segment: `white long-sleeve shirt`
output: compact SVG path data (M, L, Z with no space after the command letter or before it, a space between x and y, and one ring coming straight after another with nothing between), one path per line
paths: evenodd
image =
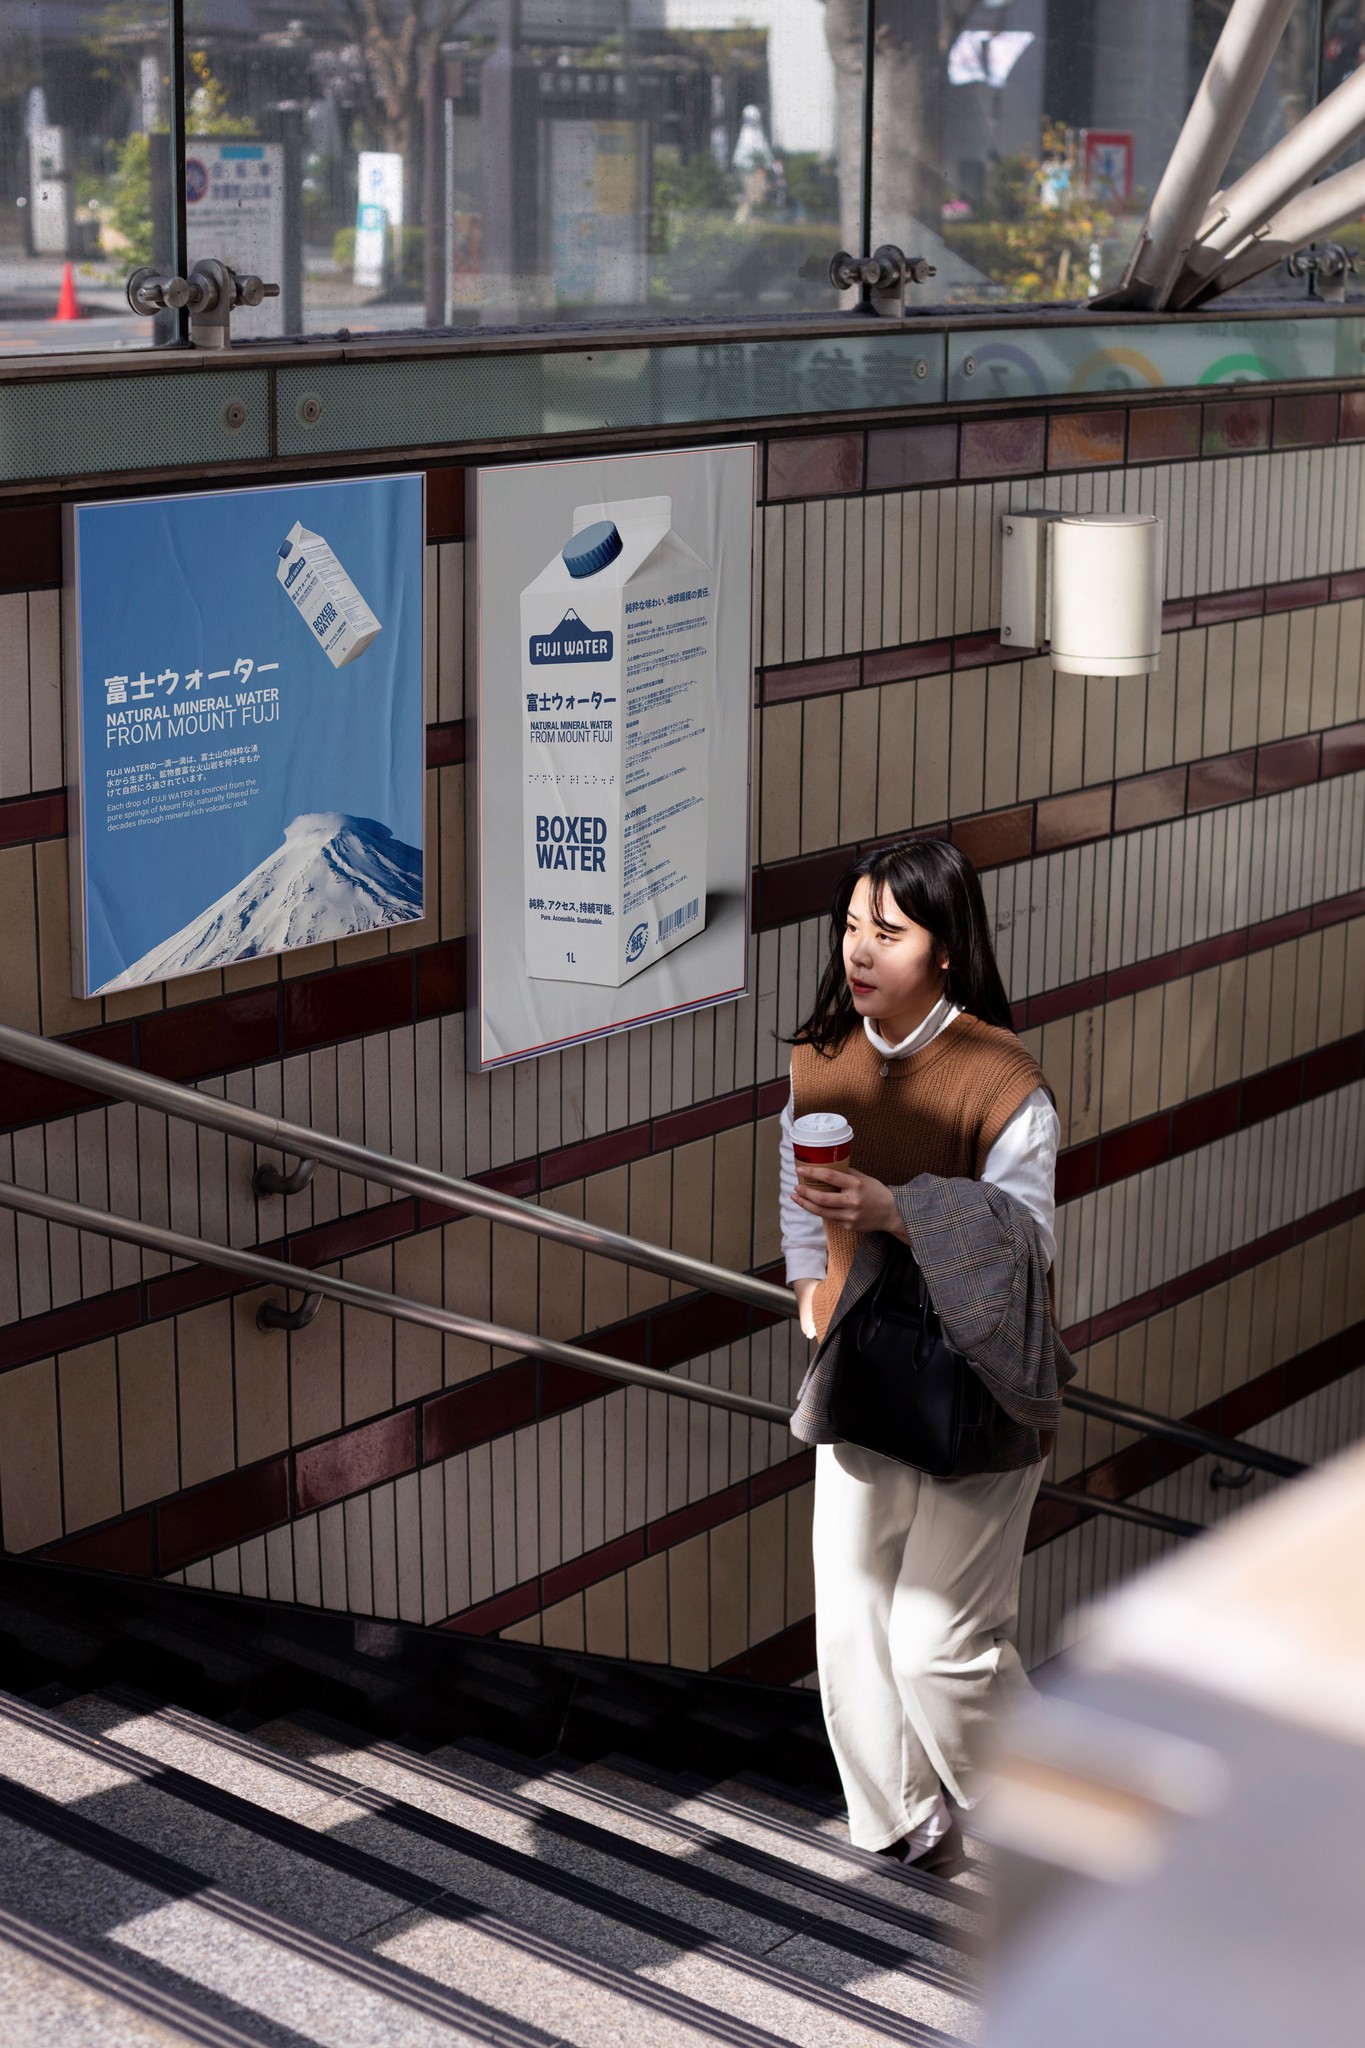
M1045 1090L1033 1090L1011 1118L986 1156L981 1179L1004 1190L1036 1219L1044 1261L1049 1268L1055 1256L1055 1169L1061 1134L1057 1113ZM791 1092L780 1118L780 1222L787 1281L824 1278L828 1262L823 1220L799 1207L795 1199L796 1177L793 1137L794 1108ZM869 1019L862 1020L871 1047L884 1060L911 1058L951 1025L961 1011L944 996L913 1033L894 1046L882 1039Z

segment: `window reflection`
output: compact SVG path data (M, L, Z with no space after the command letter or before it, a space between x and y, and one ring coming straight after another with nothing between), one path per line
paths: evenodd
M190 0L185 58L188 255L218 256L281 284L281 296L234 318L237 338L564 323L611 324L835 310L827 263L836 247L861 248L863 0L297 0ZM1227 11L1228 0L876 0L872 245L889 240L936 263L937 277L911 303L1080 300L1117 276ZM0 348L145 346L172 332L128 313L122 286L137 263L171 264L174 200L168 136L168 22L152 0L0 0ZM1302 0L1227 175L1236 176L1314 102L1358 65L1365 46L1365 0ZM54 320L64 283L77 298L80 319Z

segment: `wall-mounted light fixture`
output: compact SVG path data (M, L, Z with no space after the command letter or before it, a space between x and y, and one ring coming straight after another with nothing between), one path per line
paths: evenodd
M1151 514L1079 514L1026 510L1003 513L1001 641L1025 653L1048 646L1053 669L1064 673L1120 676L1153 672L1159 667L1164 572L1163 522Z

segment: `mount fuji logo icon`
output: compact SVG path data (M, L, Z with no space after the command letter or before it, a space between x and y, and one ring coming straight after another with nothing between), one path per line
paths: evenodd
M283 843L237 884L181 929L149 950L98 992L109 993L315 943L331 942L362 932L420 919L423 909L423 858L421 850L401 840L379 821L333 812L300 814L285 829Z
M532 665L575 664L589 662L611 662L614 649L614 635L610 630L595 632L585 624L571 608L556 628L546 635L533 635L529 642L529 659Z

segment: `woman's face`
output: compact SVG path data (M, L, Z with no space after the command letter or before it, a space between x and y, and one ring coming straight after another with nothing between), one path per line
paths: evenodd
M844 968L856 1013L874 1023L881 1037L896 1044L914 1030L942 995L949 961L946 954L936 950L931 934L904 914L888 886L881 891L880 917L874 915L868 878L859 877L849 906L843 941Z

